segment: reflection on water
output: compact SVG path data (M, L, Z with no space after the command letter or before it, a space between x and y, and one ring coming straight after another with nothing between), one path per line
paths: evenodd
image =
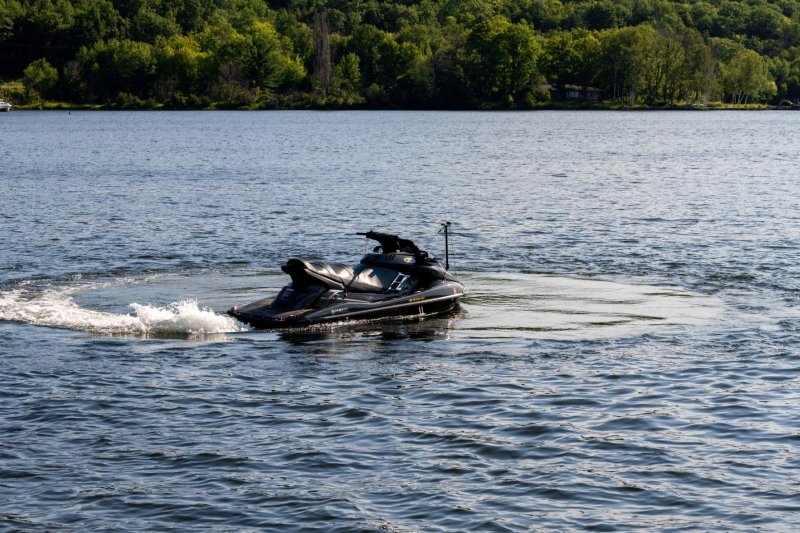
M516 273L464 275L464 282L470 286L470 295L464 306L469 317L457 326L464 335L472 337L547 338L581 340L639 335L659 330L669 326L705 326L719 318L724 307L717 297L697 294L677 287L665 287L590 279Z
M360 343L404 341L422 341L445 340L449 339L452 331L458 324L463 317L463 313L459 312L451 316L445 317L396 317L392 320L370 321L354 321L315 327L299 328L291 330L283 330L277 333L277 338L283 341L298 344L328 341L351 344Z

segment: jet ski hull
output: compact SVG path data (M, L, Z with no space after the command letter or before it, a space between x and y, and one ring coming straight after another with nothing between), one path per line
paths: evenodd
M455 312L459 306L459 300L466 292L465 287L458 282L448 281L423 291L371 301L365 295L355 294L339 299L333 299L331 304L317 309L302 309L282 311L273 307L274 299L270 298L260 300L240 308L235 307L227 311L229 315L257 329L276 329L302 327L343 322L354 320L371 320L395 317L427 317Z

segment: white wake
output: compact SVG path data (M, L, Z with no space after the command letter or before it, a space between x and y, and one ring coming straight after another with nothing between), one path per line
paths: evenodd
M242 325L231 317L219 314L193 300L174 302L162 307L131 302L132 314L121 314L94 310L81 307L73 300L72 295L77 289L51 289L41 290L13 289L0 292L0 320L19 322L39 326L68 329L99 334L153 336L189 336L217 334L245 331Z

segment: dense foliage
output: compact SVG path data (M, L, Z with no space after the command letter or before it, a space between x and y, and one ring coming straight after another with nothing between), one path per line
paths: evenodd
M164 105L170 107L274 107L341 106L467 108L524 108L538 105L567 88L596 87L604 99L629 105L678 105L719 101L732 103L773 102L800 98L800 0L351 0L0 0L0 81L22 80L25 101L34 102L44 99L134 107Z

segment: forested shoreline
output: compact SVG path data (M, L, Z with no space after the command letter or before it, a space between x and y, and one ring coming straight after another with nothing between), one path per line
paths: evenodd
M395 1L365 0L0 0L0 95L18 105L190 109L372 108L391 109L526 109L557 105L600 105L608 107L704 107L797 102L800 97L800 0L700 1L638 0L417 0ZM589 89L601 104L584 101L582 90ZM571 93L573 104L560 104Z

